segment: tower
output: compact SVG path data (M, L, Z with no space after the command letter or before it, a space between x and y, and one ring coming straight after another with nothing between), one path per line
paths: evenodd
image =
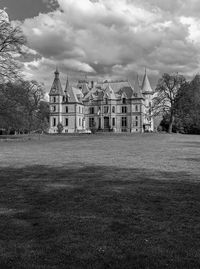
M144 131L153 131L154 129L153 119L152 110L152 105L153 97L154 93L152 88L151 87L147 73L146 69L145 67L145 72L142 84L142 93L145 99L144 108L144 121L143 125Z
M50 112L50 128L49 132L52 133L56 133L57 131L57 126L60 122L62 125L62 104L64 96L64 92L63 92L59 77L59 73L57 67L55 73L55 77L49 94Z

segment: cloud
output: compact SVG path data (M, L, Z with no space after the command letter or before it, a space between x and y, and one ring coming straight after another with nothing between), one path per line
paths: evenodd
M184 1L176 0L163 1L155 0L94 0L58 0L59 8L47 14L41 14L31 19L26 19L22 24L23 31L27 37L29 47L38 54L40 58L25 64L26 71L40 77L41 79L41 70L46 73L48 69L49 75L50 76L55 66L59 66L62 72L74 74L83 72L87 73L91 76L103 77L108 76L114 77L119 76L128 76L135 72L143 72L145 66L150 70L150 74L154 77L159 76L164 72L170 72L177 71L189 75L198 70L199 64L199 57L197 57L200 45L200 33L198 29L199 20L196 16L198 10L200 10L200 3L194 0L188 0ZM51 2L47 2L53 5L55 1Z
M46 4L47 8L51 10L54 10L59 7L57 0L42 0L43 3Z

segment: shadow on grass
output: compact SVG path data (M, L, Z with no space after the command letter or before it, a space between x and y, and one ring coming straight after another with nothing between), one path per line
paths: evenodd
M200 183L194 182L195 178L185 172L160 172L148 170L132 169L123 169L115 167L93 166L85 166L79 163L74 163L64 168L43 166L30 166L23 168L1 168L0 175L0 230L0 268L110 268L200 268Z

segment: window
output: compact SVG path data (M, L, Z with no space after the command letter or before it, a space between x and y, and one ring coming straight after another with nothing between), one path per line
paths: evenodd
M65 126L68 126L68 118L65 118Z
M94 118L89 118L89 127L94 127Z
M138 116L136 116L135 118L136 122L135 120L135 126L138 126Z
M122 113L127 113L127 107L126 106L122 106Z
M121 126L123 127L127 127L127 118L126 117L122 117L121 120Z
M104 113L108 113L109 109L109 107L108 106L104 106Z
M135 106L135 111L138 112L138 105Z
M53 118L53 125L55 128L56 124L56 118Z
M56 106L53 106L52 109L53 112L57 111L56 110Z
M112 118L112 126L115 126L115 118Z
M68 113L68 106L66 106L66 113Z
M81 113L81 107L79 105L79 113Z
M94 107L90 107L89 110L89 114L94 114Z
M115 107L113 105L112 109L112 113L115 113Z
M105 98L105 104L108 104L108 98Z
M79 118L79 126L81 126L81 118Z
M125 104L126 104L126 98L122 98L122 103Z
M56 97L53 97L53 101L55 104L56 100Z
M63 102L65 102L65 96L63 96Z
M98 111L97 114L100 115L101 111L101 107L98 107Z

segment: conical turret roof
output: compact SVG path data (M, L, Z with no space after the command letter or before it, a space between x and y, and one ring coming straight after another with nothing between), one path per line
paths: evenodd
M145 74L143 79L142 88L142 92L144 93L148 93L148 92L152 93L153 91L150 84L146 70L145 68Z
M137 95L137 97L142 97L142 90L140 84L139 77L137 73L137 76L134 82L134 91Z
M54 72L55 76L50 92L50 95L64 95L64 94L61 84L59 77L59 73L57 69L56 68L55 74Z

